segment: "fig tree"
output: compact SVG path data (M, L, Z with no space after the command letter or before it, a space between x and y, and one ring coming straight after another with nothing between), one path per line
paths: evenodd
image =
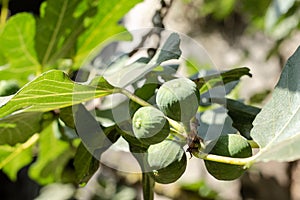
M195 83L187 78L178 78L166 82L160 87L157 93L156 97L156 101L157 105L162 112L169 117L177 121L187 122L196 114L199 104L200 95Z
M147 107L142 107L137 110L134 115L132 120L132 124L133 132L136 138L140 140L141 142L149 145L158 143L162 141L169 135L170 129L168 121L166 119L164 114L159 110L151 106L145 106Z
M154 145L152 145L148 148L147 161L151 174L155 181L159 183L166 184L174 182L181 177L184 172L186 168L187 160L185 152L181 145L177 142L172 140L167 139L162 142Z
M230 157L237 158L244 158L252 156L252 150L250 145L245 138L239 135L235 134L229 134L220 137L217 141L211 142L205 149L211 149L210 154ZM205 165L209 173L217 179L220 180L232 180L236 179L242 175L246 170L243 166L238 165L226 164L218 162L210 161L205 160Z

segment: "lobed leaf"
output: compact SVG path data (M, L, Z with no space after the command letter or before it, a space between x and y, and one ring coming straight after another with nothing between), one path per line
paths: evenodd
M81 35L77 44L78 49L77 53L75 57L75 62L76 68L80 67L92 51L93 51L109 38L125 30L124 27L120 26L119 22L124 15L136 4L142 0L134 0L130 1L122 0L112 0L108 1L104 0L100 0L98 3L98 11L92 20L91 24L87 31L82 35Z
M48 0L44 11L41 17L37 19L35 39L36 41L35 48L40 62L43 67L51 64L58 59L63 57L67 54L74 49L77 39L81 33L85 30L84 23L84 19L87 15L87 12L92 13L89 9L85 12L78 14L77 8L81 2L80 0Z
M34 49L35 22L34 17L30 14L26 13L22 13L11 17L7 22L3 30L0 34L0 39L1 43L0 48L0 57L5 57L8 64L0 67L0 75L1 79L18 79L19 83L23 85L28 82L28 76L34 74L38 69L40 65L37 59L36 53Z
M260 147L260 151L256 156L256 161L269 161L273 160L278 161L292 161L300 158L300 150L299 146L300 138L300 69L300 46L296 51L288 60L282 72L280 79L275 88L271 99L256 117L253 123L254 126L250 134L253 139L257 142Z

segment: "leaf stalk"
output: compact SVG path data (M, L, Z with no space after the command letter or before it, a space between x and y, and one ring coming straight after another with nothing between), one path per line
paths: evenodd
M193 152L193 155L198 158L200 158L204 160L217 162L226 164L237 165L243 166L246 168L250 168L254 162L254 157L242 158L235 158L223 156L216 155L210 154L205 153L201 151L197 152Z
M0 19L0 30L3 26L4 27L5 24L8 16L8 4L9 0L2 0L2 5Z

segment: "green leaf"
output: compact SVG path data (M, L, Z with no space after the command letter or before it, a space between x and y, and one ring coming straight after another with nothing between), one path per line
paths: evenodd
M45 129L40 135L39 142L38 140L39 147L38 160L29 168L29 176L36 181L41 184L47 184L58 181L62 180L62 173L67 163L74 153L71 151L70 146L68 142L62 141L55 137L55 133L54 133L52 124Z
M178 34L176 33L172 33L162 47L154 56L150 62L151 63L156 63L156 65L157 65L165 61L173 59L178 59L181 55L182 52L181 51L179 46L180 44L180 38Z
M1 145L0 148L0 169L4 169L2 170L13 180L17 179L16 178L17 172L23 167L28 164L32 161L32 145L34 145L37 141L40 135L36 134L35 134L24 143L22 144L18 144L12 147L13 146L5 145Z
M93 155L100 159L100 157L104 151L105 151L115 142L116 142L120 135L119 134L116 130L116 127L114 126L109 127L105 128L101 127L94 117L82 104L78 105L77 109L74 114L74 117L76 130L79 136L86 147Z
M299 46L295 53L288 60L283 70L279 81L276 86L271 99L256 117L253 123L254 126L251 132L251 136L260 147L260 151L256 156L256 161L268 161L272 160L279 161L292 161L300 158L300 150L299 146L300 140L300 69L300 50Z
M173 59L177 59L181 56L181 51L179 47L180 43L180 39L178 34L176 33L172 33L168 38L164 44L156 53L150 61L144 58L140 58L135 62L126 66L124 66L119 70L113 73L108 73L104 74L104 77L113 85L117 87L124 87L142 78L153 69L162 63L162 62Z
M8 62L4 54L4 53L1 52L1 50L0 51L0 69L4 70L2 69L6 67L5 66L7 63ZM0 37L1 39L1 35ZM0 50L1 48L0 46Z
M145 78L147 83L161 83L159 76L160 77L165 81L165 82L170 80L174 79L175 76L176 78L176 74L179 68L179 65L173 64L175 65L166 65L164 64L163 66L159 66L153 69L153 71L149 72Z
M108 88L108 83L104 83L104 80L98 77L94 79L101 81L97 86L93 86L81 84L72 81L64 72L57 70L52 70L43 74L32 81L26 85L16 94L10 100L0 107L0 117L5 116L17 110L26 108L26 112L27 111L43 112L61 108L66 107L90 100L96 98L111 94L113 91L112 87ZM103 89L102 87L100 83L103 83Z
M244 103L234 100L230 99L218 99L214 98L213 97L212 102L217 103L222 105L228 110L228 114L232 120L233 121L232 126L238 130L241 134L242 135L248 139L251 139L250 134L250 132L253 127L252 123L255 118L260 111L260 109L249 105L245 105Z
M0 119L0 145L6 144L10 145L14 145L18 143L22 143L24 142L30 137L34 134L40 132L42 123L41 122L43 118L43 113L39 112L33 112L31 113L20 113L13 115Z
M17 178L17 174L20 169L27 165L33 160L32 155L32 146L31 146L28 148L24 149L9 162L3 167L3 171L11 180L15 181ZM6 148L2 146L0 148L0 155L2 152L2 148Z
M77 68L81 66L91 52L95 50L101 44L108 39L113 36L124 31L124 28L118 24L119 20L136 4L142 0L133 0L129 1L125 0L112 0L108 1L104 0L100 0L98 3L98 11L94 18L93 17L92 23L88 30L78 39L80 39L77 45L78 49L75 59L75 64Z
M204 1L203 5L201 7L201 14L206 16L207 15L212 15L213 18L219 21L226 19L233 11L235 7L236 1L237 0L225 0L221 1L215 0L211 0L207 1Z
M66 125L67 126L73 129L75 129L74 119L73 108L71 105L70 107L66 107L61 109L60 110L59 116L60 118Z
M210 75L196 79L193 81L197 84L197 88L200 89L200 93L202 94L210 89L220 85L224 85L230 82L239 80L242 76L247 75L252 78L252 74L251 74L249 69L245 67L242 68L238 68L223 72L214 75Z
M78 15L77 8L81 2L80 0L48 0L45 8L44 13L41 17L37 19L36 32L35 38L36 42L35 46L38 56L39 60L43 67L44 67L53 63L58 59L63 57L69 53L74 49L78 36L85 30L84 25L84 17L86 17L87 12L84 12ZM86 11L91 12L91 10Z
M99 160L98 160L87 150L83 144L84 143L80 143L79 148L78 146L77 151L74 158L74 163L76 178L77 182L81 184L84 183L88 182L88 181L97 170L99 167Z
M200 180L195 182L191 182L181 183L180 185L180 189L187 192L192 192L199 195L199 198L216 199L218 198L218 192L217 192L210 187L212 186L208 186L207 182L204 180Z
M0 33L0 39L1 43L0 48L1 57L5 57L8 62L8 64L0 67L0 75L1 79L18 79L20 84L24 84L28 82L28 76L35 73L38 69L40 65L37 58L34 48L35 22L34 17L30 14L22 13L11 17L7 22L4 28L2 33Z

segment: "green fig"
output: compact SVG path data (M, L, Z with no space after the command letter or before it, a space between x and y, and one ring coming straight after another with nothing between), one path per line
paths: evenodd
M220 137L217 141L212 142L208 145L207 145L206 149L211 149L209 153L211 154L230 157L237 158L244 158L252 156L252 149L250 145L245 138L239 135L235 134L227 134L229 135L224 135ZM209 173L217 179L220 180L233 180L239 178L246 170L244 166L228 164L205 160L205 165Z
M159 109L166 115L174 120L184 122L188 122L196 113L198 109L200 96L199 91L196 86L194 82L187 78L178 78L166 82L160 87L157 93L156 98L156 102Z
M169 123L166 119L164 114L159 110L151 106L146 106L148 107L142 107L137 110L134 115L132 120L132 124L133 132L136 138L140 140L142 143L150 145L150 144L154 144L158 143L162 141L169 135L170 129Z
M174 182L180 178L185 171L187 162L187 160L185 152L181 145L177 142L172 140L167 139L162 142L154 145L152 145L148 148L147 155L147 160L148 166L151 172L151 175L155 181L159 183L166 184Z

